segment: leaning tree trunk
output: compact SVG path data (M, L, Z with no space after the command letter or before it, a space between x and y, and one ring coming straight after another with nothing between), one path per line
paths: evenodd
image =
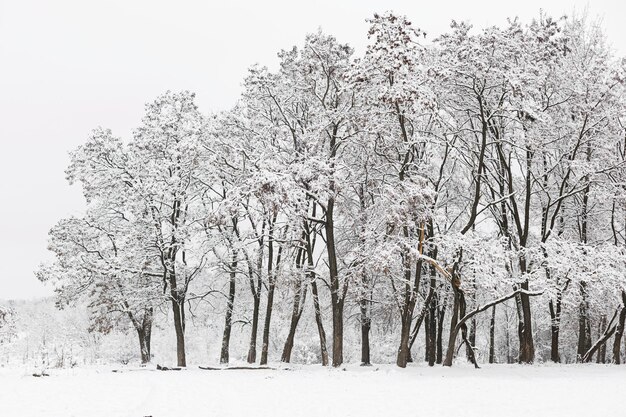
M234 248L232 251L232 257L230 267L229 292L228 294L226 311L225 316L225 323L222 341L220 359L220 363L225 364L229 364L229 348L232 325L232 315L233 311L236 287L236 270L238 262L237 259L237 254Z
M294 297L292 312L289 331L283 350L281 357L281 361L283 362L290 363L292 351L294 344L296 330L303 311L306 298L307 287L300 278ZM297 270L302 270L302 263L303 250L299 250L296 261L298 266Z
M621 309L615 310L615 312L607 327L604 332L601 336L590 348L582 357L580 361L584 363L588 363L592 360L593 356L607 341L613 334L616 330L617 325L613 325L618 313Z
M613 346L613 362L616 364L620 364L621 360L620 354L621 346L621 340L623 336L626 322L626 291L622 291L621 296L623 305L620 311L618 322L615 333L615 338Z

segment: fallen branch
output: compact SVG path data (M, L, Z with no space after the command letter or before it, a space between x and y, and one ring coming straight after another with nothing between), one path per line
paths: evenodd
M168 367L157 364L156 368L157 370L166 371L179 371L183 369L180 367Z
M244 366L222 367L217 367L199 366L200 369L205 370L276 370L276 368L269 367L265 366L253 367Z

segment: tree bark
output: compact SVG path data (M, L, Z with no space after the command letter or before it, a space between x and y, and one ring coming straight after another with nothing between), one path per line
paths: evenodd
M427 360L429 366L434 366L436 359L437 351L436 345L437 333L437 314L436 297L434 297L430 303L428 316L427 321L428 325L426 330L427 336Z
M331 301L333 328L333 336L332 363L333 367L339 367L343 362L343 330L344 296L346 287L341 288L339 280L335 241L334 232L334 221L333 216L335 200L331 197L328 201L326 209L326 221L324 222L326 238L326 248L327 252L330 281Z
M268 289L268 295L266 309L266 313L263 334L263 338L260 365L266 365L268 361L269 338L272 310L273 312L273 303L276 281L275 272L273 268L273 243L274 239L273 234L274 223L276 219L276 214L269 225L268 246L268 278L269 282ZM281 258L282 246L279 246L276 262L276 270L279 267Z
M306 298L307 285L303 283L300 277L294 296L289 332L285 343L281 357L281 361L284 362L289 363L291 359L291 355L295 339L295 335L297 327L303 311ZM303 259L304 253L304 249L299 249L296 258L296 262L297 270L302 270Z
M579 287L582 299L579 308L579 318L577 351L577 361L582 361L582 359L591 346L591 333L590 324L588 316L588 312L587 287L587 283L581 280Z
M370 346L369 335L371 327L371 319L369 315L369 301L366 297L362 297L360 301L361 330L361 365L366 366L371 365L370 358Z
M139 341L141 362L143 364L149 363L151 360L151 334L153 318L153 308L145 308L142 321L140 322L131 314L129 313L132 322L137 332Z
M486 310L509 299L516 297L521 294L526 294L528 297L533 296L540 295L544 292L528 292L522 289L518 289L509 294L497 299L477 308L469 313L465 313L465 304L463 291L459 288L457 288L458 300L458 314L456 318L453 316L452 322L456 324L451 329L449 342L445 360L443 366L452 366L454 354L456 338L460 330L462 332L465 343L469 343L464 332L467 329L466 322L477 314ZM477 368L478 366L473 356L472 361ZM458 319L459 315L463 318Z
M603 343L598 350L598 353L596 357L596 362L599 363L605 363L606 361L606 343ZM607 319L606 315L602 314L600 322L598 329L599 337L603 336L601 335L606 331L607 323Z
M586 363L590 362L592 358L595 353L601 346L605 344L607 340L611 337L616 330L616 325L613 324L617 315L619 310L616 310L604 333L590 348L581 358L581 362Z
M314 270L314 263L313 252L315 245L315 240L312 236L311 230L308 222L305 222L306 242L306 250L308 270L307 273L311 287L312 296L314 307L315 319L320 342L320 353L323 366L327 366L329 362L326 338L326 334L324 329L319 301L319 296L317 284L317 277ZM313 205L313 216L315 216L316 205Z
M229 364L229 348L232 325L232 315L233 311L236 287L236 270L238 263L236 249L231 249L231 257L229 281L229 290L225 315L225 323L222 341L220 357L220 364Z
M436 350L436 364L442 364L443 352L442 340L443 338L443 330L446 308L445 302L438 310L438 323L437 327Z
M260 308L260 291L256 292L258 293L253 294L253 313L251 330L249 348L247 358L247 362L252 364L256 362L256 347L258 328Z
M626 291L621 291L622 303L622 308L619 315L618 324L616 328L614 344L613 345L613 363L620 364L621 362L620 352L621 348L621 340L623 336L626 322Z
M490 321L489 340L489 358L488 362L491 364L495 363L495 328L496 310L496 306L492 306L492 312Z

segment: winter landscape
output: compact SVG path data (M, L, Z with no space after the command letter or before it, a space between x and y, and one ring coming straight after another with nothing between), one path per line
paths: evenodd
M394 416L626 416L626 36L617 2L591 5L563 2L521 9L483 2L479 8L433 6L425 10L403 2L346 2L334 16L335 5L252 4L204 6L192 2L94 5L64 0L56 6L33 0L19 4L0 3L0 61L10 63L0 70L2 128L0 251L0 416Z

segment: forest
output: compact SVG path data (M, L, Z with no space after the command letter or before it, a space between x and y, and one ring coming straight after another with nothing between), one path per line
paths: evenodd
M346 363L393 363L402 369L412 362L449 366L464 360L478 367L483 363L595 362L621 364L626 358L626 101L626 59L614 55L600 25L583 16L553 18L542 15L527 23L513 18L503 25L476 30L468 23L453 21L447 32L432 39L405 17L388 12L369 19L368 46L361 54L321 30L308 35L300 46L279 52L277 68L251 65L236 106L227 111L205 114L198 108L194 92L166 92L149 103L131 138L121 138L105 127L96 127L83 144L71 153L66 180L81 187L87 207L83 216L60 219L49 232L49 249L55 256L36 271L37 278L55 290L54 303L69 317L73 308L86 312L80 338L109 338L113 347L132 344L132 360L182 367L192 364L314 363L338 368ZM2 348L20 344L20 305L0 308Z

